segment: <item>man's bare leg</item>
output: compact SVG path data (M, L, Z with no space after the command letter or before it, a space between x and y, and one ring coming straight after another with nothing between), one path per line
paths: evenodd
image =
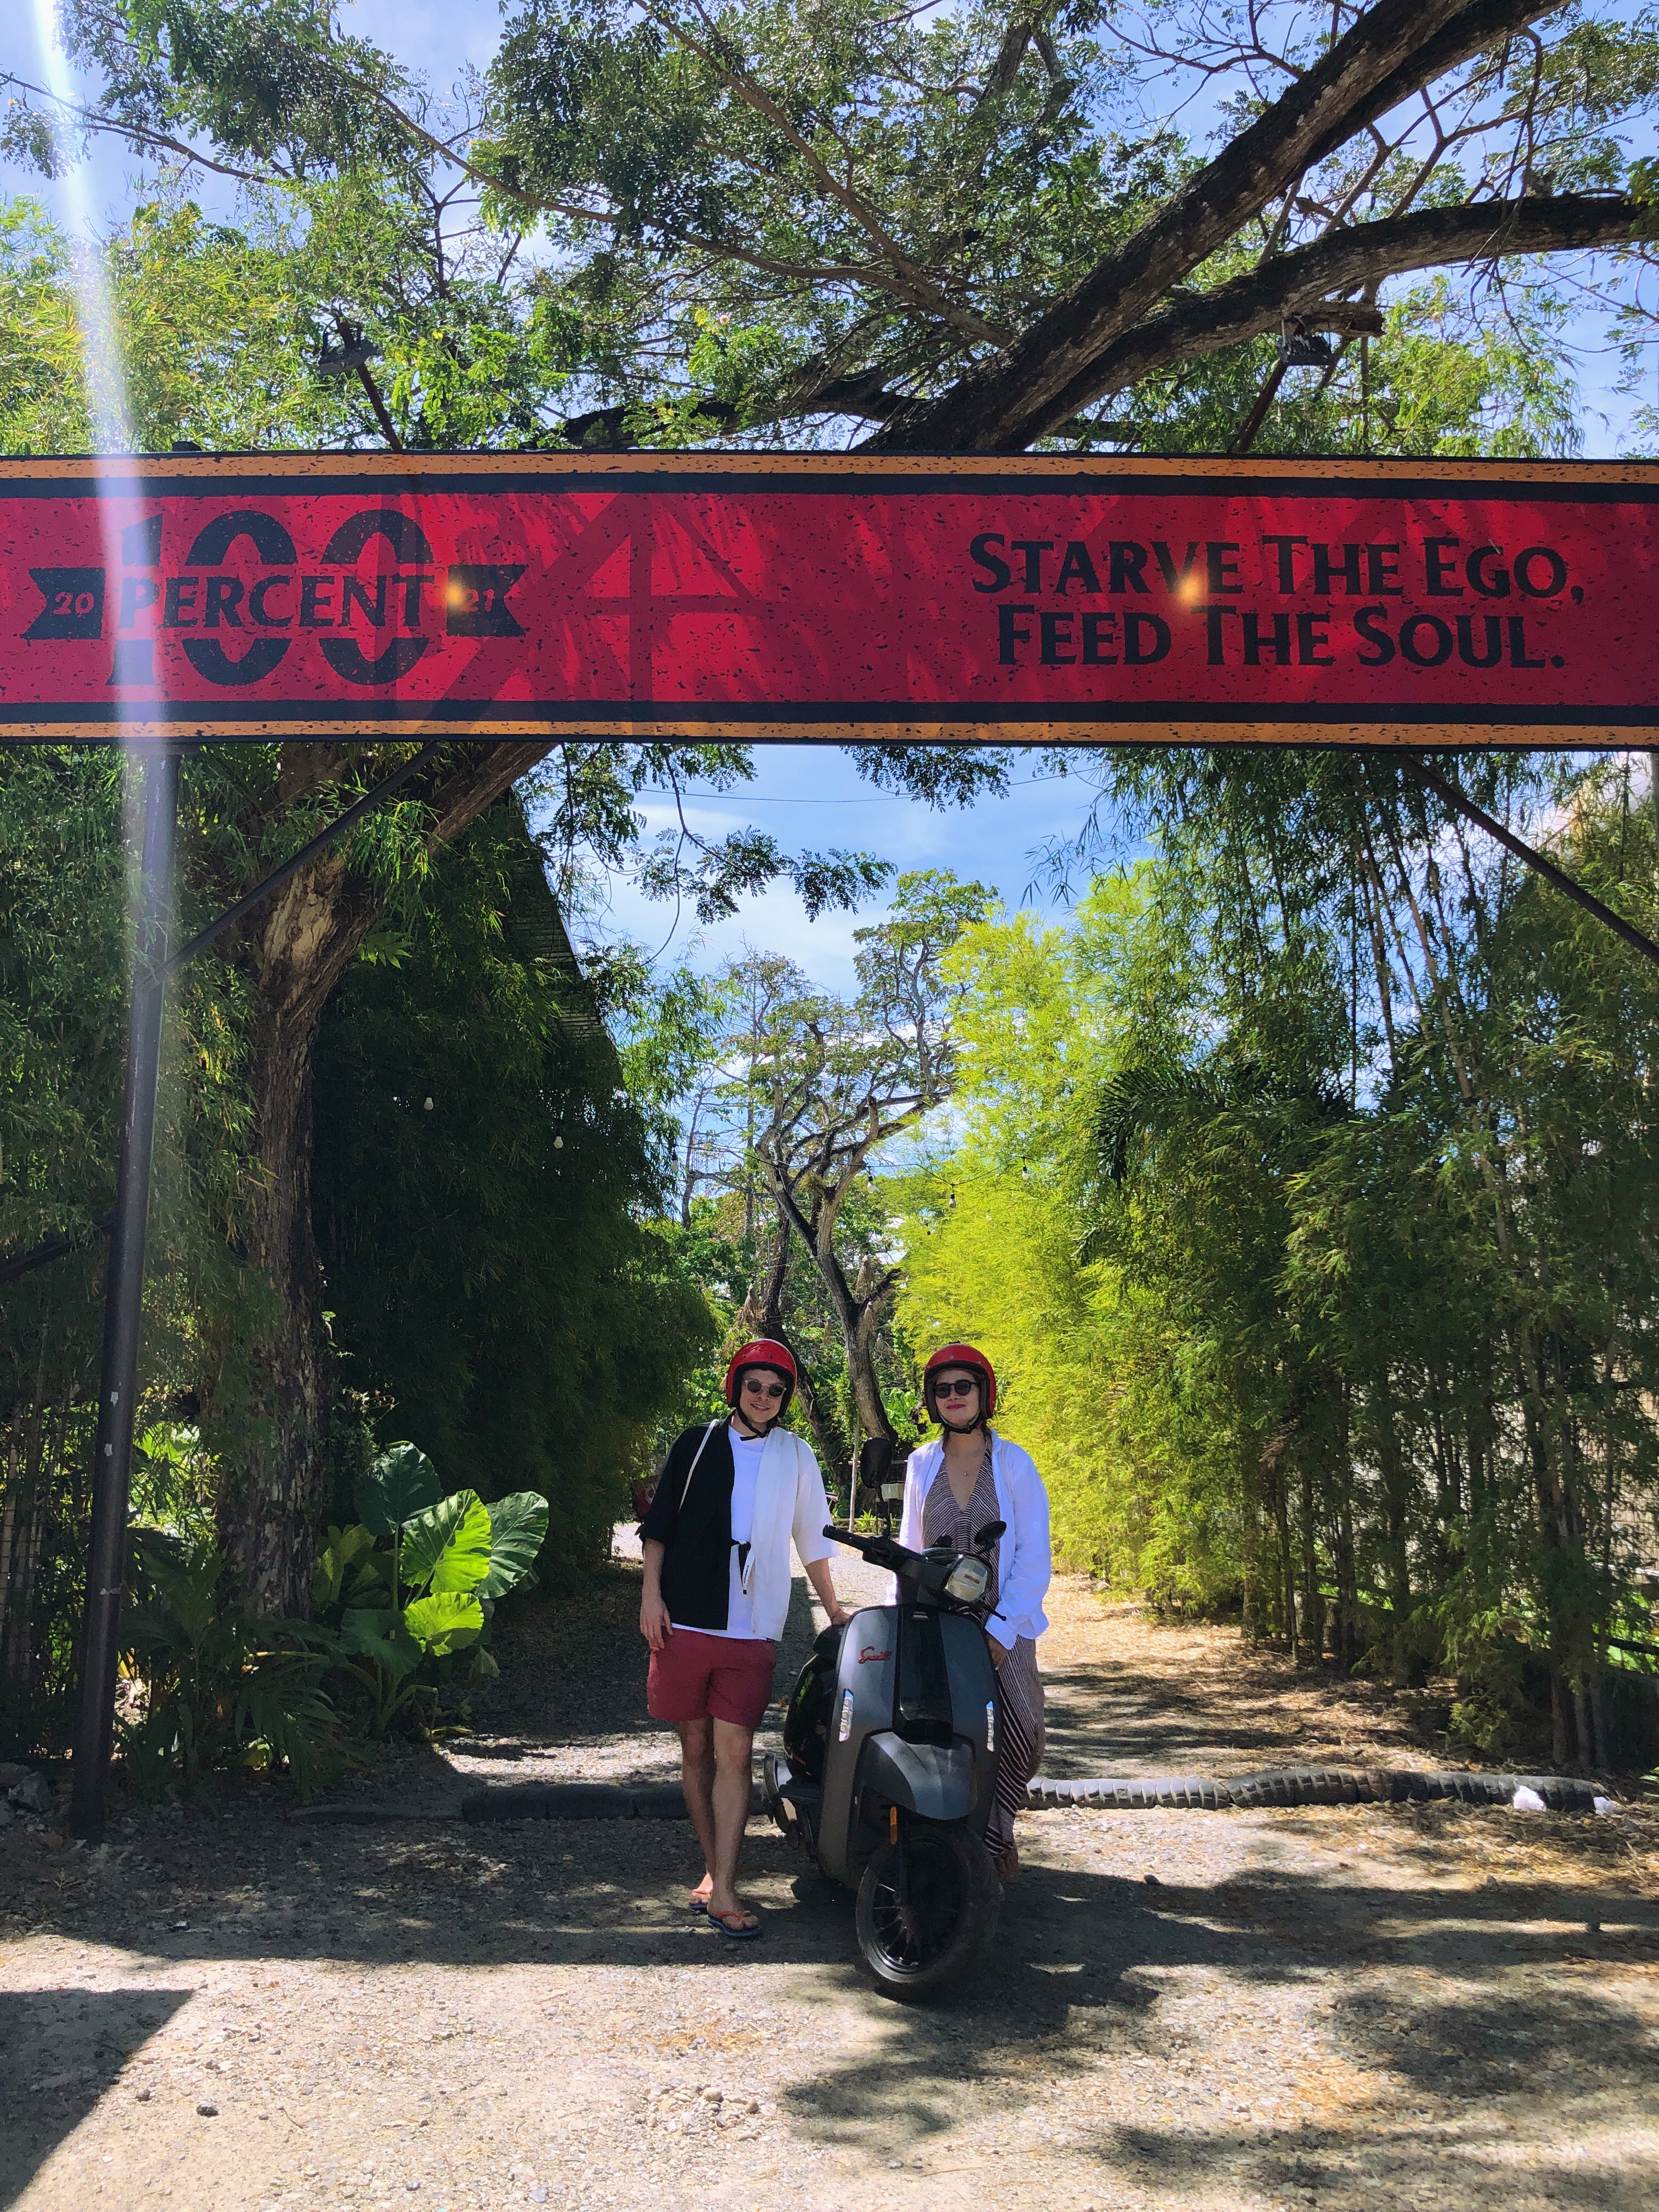
M756 1916L740 1903L735 1893L734 1884L752 1797L752 1761L753 1730L718 1718L713 1722L714 1778L712 1792L714 1850L710 1863L714 1876L707 1906L710 1913L732 1917L745 1928L758 1925Z
M694 1832L705 1859L705 1875L690 1896L707 1899L714 1885L717 1853L714 1790L716 1769L713 1733L714 1724L707 1716L677 1723L682 1747L682 1785Z

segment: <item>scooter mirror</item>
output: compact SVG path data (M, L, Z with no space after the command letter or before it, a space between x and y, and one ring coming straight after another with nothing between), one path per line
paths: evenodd
M1004 1521L1000 1520L986 1524L977 1532L974 1539L976 1550L995 1541L1006 1532L1007 1523Z
M859 1462L859 1489L862 1499L881 1510L889 1534L891 1530L892 1510L888 1492L888 1480L896 1449L890 1438L876 1435L866 1440L860 1449Z
M865 1441L860 1449L859 1471L861 1485L877 1489L885 1483L894 1456L894 1445L890 1439L884 1437L872 1437Z

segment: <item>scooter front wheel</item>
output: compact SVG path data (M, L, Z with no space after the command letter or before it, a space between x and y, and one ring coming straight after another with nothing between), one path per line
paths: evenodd
M858 1890L855 1920L858 1943L866 1966L882 1992L902 2001L926 1997L970 1972L998 1923L1001 1892L986 1845L965 1821L944 1824L912 1821L902 1842L883 1841L868 1862Z

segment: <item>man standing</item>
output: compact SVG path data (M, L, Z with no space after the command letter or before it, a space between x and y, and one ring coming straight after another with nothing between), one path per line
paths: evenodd
M647 1701L652 1717L675 1723L681 1740L683 1785L690 1817L705 1859L705 1876L690 1899L726 1937L749 1941L761 1933L758 1917L738 1899L733 1887L751 1798L753 1735L771 1698L778 1638L789 1609L791 1541L833 1625L850 1618L836 1596L828 1565L835 1547L822 1534L830 1510L818 1464L805 1442L781 1425L797 1378L788 1347L772 1339L743 1346L728 1366L725 1394L732 1415L684 1431L669 1451L656 1493L640 1525L645 1567L640 1628L651 1649Z

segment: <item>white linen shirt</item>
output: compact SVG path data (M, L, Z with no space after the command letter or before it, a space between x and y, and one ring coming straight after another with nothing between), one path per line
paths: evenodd
M1022 1635L1036 1642L1049 1625L1042 1607L1052 1575L1048 1504L1045 1487L1031 1458L1022 1448L993 1431L992 1468L1000 1516L1007 1525L998 1551L998 1609L984 1624L998 1643L1009 1650ZM943 1441L936 1438L912 1453L907 1465L899 1541L908 1549L922 1550L923 1506L943 1462Z
M783 1632L791 1595L790 1542L805 1566L834 1557L836 1546L822 1534L830 1510L814 1453L799 1436L780 1425L767 1435L756 1476L748 1560L742 1579L750 1610L750 1636L775 1642Z

